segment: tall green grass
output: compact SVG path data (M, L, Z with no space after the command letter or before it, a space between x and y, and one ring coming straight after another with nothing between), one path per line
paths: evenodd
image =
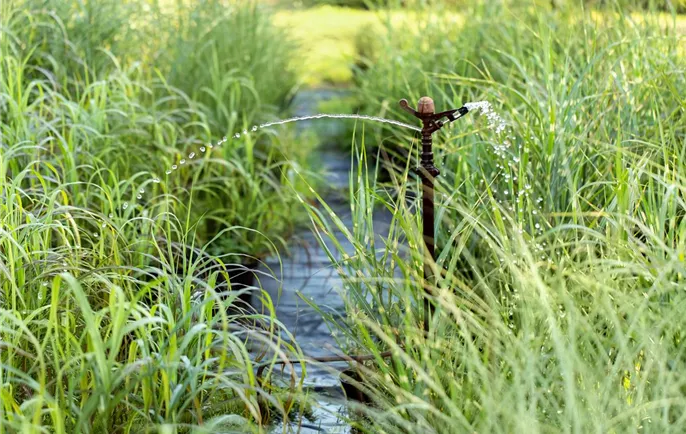
M77 206L64 191L70 187L64 180L50 186L50 163L35 163L13 174L11 181L4 181L1 188L7 199L0 210L2 229L0 238L2 307L0 313L3 341L0 370L3 385L0 429L4 432L42 432L47 428L54 432L133 432L165 430L169 432L215 432L220 429L255 430L269 422L269 413L289 415L288 395L273 394L272 388L254 374L256 368L247 344L258 350L257 357L283 357L298 350L279 342L280 329L268 297L263 296L264 313L246 310L236 301L239 294L219 284L233 258L224 256L225 264L206 255L179 264L179 257L192 248L193 233L169 211L165 200L147 209L147 216L132 216L117 212L109 216L98 210ZM82 182L82 187L92 190L92 200L116 198L118 184ZM0 174L6 179L14 152L0 156ZM22 180L34 177L48 185L22 188Z
M437 261L430 261L438 277L431 301L437 309L428 336L420 329L422 310L422 244L416 197L420 185L409 171L416 164L417 140L393 129L364 139L386 142L400 154L388 183L378 183L360 173L354 177L350 196L355 227L347 231L338 216L312 211L321 237L331 245L327 225L339 226L356 248L335 264L346 280L348 310L343 342L350 351L376 354L378 359L362 368L373 406L360 408L359 428L374 432L683 432L686 386L680 373L684 368L683 320L686 223L684 219L686 184L683 39L659 16L645 15L640 19L607 10L602 13L571 7L548 10L511 2L495 5L480 3L468 7L464 24L458 26L430 10L423 11L418 33L392 27L379 54L358 77L358 90L367 102L366 113L403 118L396 105L401 97L434 96L438 110L481 99L489 99L508 122L509 130L498 136L474 113L434 139L441 176L437 180ZM393 213L390 235L377 242L371 222L376 203ZM394 354L389 361L380 356L388 349Z
M0 432L215 432L219 430L262 431L275 418L287 419L292 410L302 405L291 396L301 388L298 377L283 389L271 378L271 362L288 356L298 358L299 351L275 317L272 302L265 293L252 289L262 308L256 310L239 302L240 291L232 290L230 269L245 263L245 257L261 257L283 244L298 221L296 198L286 194L286 180L293 170L306 171L306 148L286 134L279 137L268 131L226 142L222 147L202 154L199 147L259 121L274 118L285 108L295 80L282 70L282 82L260 64L284 65L289 57L288 47L269 25L268 15L252 4L240 2L220 11L218 2L205 2L197 8L213 6L218 30L210 36L189 30L177 35L168 17L181 21L197 18L202 11L178 2L178 11L156 2L77 2L14 0L0 3L0 288ZM221 51L223 61L205 66L222 77L218 88L208 75L186 83L172 71L194 63L198 72L206 59L204 50L193 51L198 57L179 58L195 36L216 47L228 36L256 41L239 53ZM253 19L251 28L226 25L238 16ZM245 52L254 55L255 69L243 68ZM243 75L222 71L230 61ZM165 46L173 37L184 38L176 45ZM173 163L181 167L165 177ZM209 218L222 224L208 225Z
M181 1L171 6L154 2L43 2L15 0L6 4L4 37L8 79L12 75L12 94L7 99L41 110L41 100L60 105L60 115L70 127L68 141L77 142L84 155L94 154L123 178L143 170L179 188L179 194L197 183L193 220L197 220L209 210L214 214L205 220L198 233L206 242L226 226L246 226L274 239L291 233L297 220L298 203L282 191L283 173L305 168L308 146L297 145L288 131L282 131L280 138L265 130L237 140L232 138L208 155L198 150L262 121L274 119L286 110L297 79L290 68L292 45L286 36L272 27L267 13L253 2L232 2L229 6L215 0L192 5ZM24 121L33 117L34 113L22 113L22 105L8 108L5 115L21 118L23 128L10 128L7 143L28 139L39 142L53 130L33 127ZM255 201L237 200L247 191L269 204L271 213L282 216L277 226L255 215ZM259 239L241 239L227 247L261 257L270 252ZM182 167L165 180L165 172L174 165ZM193 162L187 157L192 151L199 156ZM72 160L79 162L71 148ZM222 225L209 223L222 219Z

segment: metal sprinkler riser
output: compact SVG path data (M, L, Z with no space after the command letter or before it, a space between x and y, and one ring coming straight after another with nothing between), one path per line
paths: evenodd
M469 110L465 106L458 108L436 113L433 99L427 96L419 98L416 110L410 107L406 99L402 99L399 103L402 108L422 121L420 166L417 170L421 177L423 186L422 205L423 237L426 248L424 256L424 276L423 287L425 292L424 303L424 314L423 323L425 332L429 333L430 319L434 309L429 299L432 294L431 287L436 284L429 258L435 263L436 257L435 253L434 180L441 172L434 165L432 145L433 139L432 135L448 123L456 120L467 114Z

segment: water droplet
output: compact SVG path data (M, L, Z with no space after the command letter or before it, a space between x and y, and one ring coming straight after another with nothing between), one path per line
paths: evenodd
M129 205L128 202L124 202L122 205L122 209L124 209L124 210L128 208Z
M140 194L144 194L145 192L145 191L142 187L139 191Z
M181 165L185 164L186 160L184 159L183 159L178 163Z
M95 232L94 231L93 236L96 238L100 237L99 236L99 234Z
M227 137L228 136L224 136L222 139L222 142L226 142L228 140Z
M104 228L106 228L106 223L102 223L101 227Z
M539 223L536 223L535 226L536 229L539 229L541 227Z
M247 130L243 130L243 134L246 135L248 134L248 131Z
M166 170L165 174L166 173L168 175L172 173L172 170Z
M237 139L240 138L240 133L235 133L233 137Z
M142 199L142 195L140 194L139 194L135 197L139 200Z
M112 213L110 213L109 216L110 219L114 217L114 214Z
M43 281L42 286L47 287L48 286L48 282L44 282Z
M203 145L203 147L200 147L200 151L203 153L207 150L206 149Z
M172 165L172 170L175 170L179 167L177 165Z
M161 182L159 178L154 178L153 181L155 183L159 183Z
M256 125L254 126L250 129L254 132L255 132L259 129L258 128Z

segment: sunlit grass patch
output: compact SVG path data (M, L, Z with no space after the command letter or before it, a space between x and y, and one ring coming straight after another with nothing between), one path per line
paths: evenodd
M360 60L359 56L376 47L364 46L376 44L375 39L381 37L389 20L397 27L403 27L409 33L417 32L421 29L415 25L418 16L424 14L411 8L400 10L367 10L328 6L321 6L303 9L292 9L280 10L274 14L274 24L287 30L300 44L300 54L295 61L304 84L312 86L323 84L348 85L353 78L353 68ZM659 24L667 27L674 26L679 33L686 34L686 15L657 14ZM436 21L447 20L454 26L451 31L459 32L464 21L464 11L447 7L441 17L435 17ZM594 11L594 15L598 19L612 15L606 12ZM632 16L638 22L645 20L645 15L633 12Z
M298 69L305 84L312 85L323 83L330 83L338 84L350 82L352 76L351 66L354 62L355 50L355 39L358 32L362 27L372 24L378 20L377 14L369 11L327 6L313 8L277 11L274 16L274 23L283 28L293 35L302 46L301 57L297 59Z
M374 44L379 32L384 32L385 23L389 21L399 26L403 26L411 33L421 31L413 25L419 12L411 10L366 10L327 6L320 6L311 8L279 11L274 15L274 23L295 37L301 47L301 55L296 61L301 77L305 84L312 86L322 84L346 85L350 83L353 77L353 70L359 59L360 51L364 52L370 48L367 44ZM458 12L450 12L446 15L456 24L462 20L462 15Z

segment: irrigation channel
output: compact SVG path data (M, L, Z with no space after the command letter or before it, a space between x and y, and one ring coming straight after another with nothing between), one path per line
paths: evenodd
M344 304L337 291L343 289L343 284L326 253L310 230L303 230L295 236L300 242L292 247L289 257L282 257L282 275L271 278L260 277L260 283L263 289L269 293L276 305L276 315L294 336L304 353L309 357L324 357L340 354L336 341L319 313L302 300L299 294L310 299L323 310L344 313ZM350 428L338 415L345 415L345 399L337 372L347 367L347 362L336 362L320 366L308 364L307 368L306 387L318 397L312 411L316 419L301 427L301 433L329 432L342 433L350 432ZM344 152L342 145L323 142L318 147L318 158L325 172L326 182L331 188L322 193L325 200L348 227L352 228L350 205L347 196L348 181L352 169L350 156ZM342 90L313 89L300 92L295 101L296 116L306 116L315 113L320 100L342 97ZM339 119L322 119L296 123L299 132L312 128L334 130L345 126ZM375 215L375 233L383 235L387 232L391 216L379 210ZM266 265L278 273L279 259L272 256L265 261ZM349 253L353 253L353 247L340 233L336 237ZM283 425L275 426L273 432L283 432Z

